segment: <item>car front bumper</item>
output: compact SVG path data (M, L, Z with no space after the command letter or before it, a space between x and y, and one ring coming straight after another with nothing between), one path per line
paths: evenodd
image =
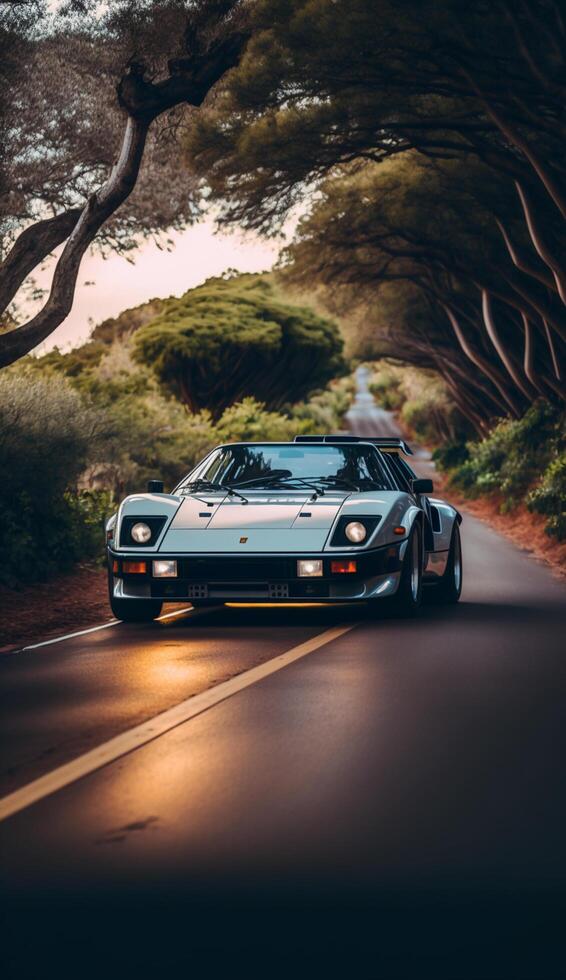
M169 602L196 601L200 603L239 602L347 602L385 597L394 593L398 586L405 541L393 545L358 553L331 553L296 555L251 555L243 557L233 555L143 554L139 551L126 553L108 550L109 564L113 577L113 591L116 598L141 599L151 598ZM152 576L152 563L156 560L176 560L178 573L177 578L161 578ZM298 577L297 561L314 559L323 561L323 575L319 577ZM356 560L356 573L332 573L331 561ZM146 564L145 573L126 574L123 564L128 561Z

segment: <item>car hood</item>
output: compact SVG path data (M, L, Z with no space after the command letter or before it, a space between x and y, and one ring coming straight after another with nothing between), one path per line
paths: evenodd
M234 496L212 494L208 497L201 495L197 498L192 495L184 498L170 526L172 528L192 529L255 528L261 529L292 528L297 520L305 521L305 525L329 528L348 494L344 493L327 493L313 501L311 492L281 494L257 493L247 493L248 504Z
M314 500L310 491L271 494L265 491L247 493L248 504L238 498L220 494L201 494L197 497L191 495L184 497L159 547L159 551L192 551L205 552L240 550L246 545L248 551L266 551L279 550L288 551L321 550L329 531L348 494L344 492L328 492Z

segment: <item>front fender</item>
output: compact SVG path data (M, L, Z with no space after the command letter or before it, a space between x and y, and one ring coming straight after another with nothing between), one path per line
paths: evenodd
M165 517L165 523L155 543L145 550L156 551L180 505L183 497L172 494L133 494L125 498L120 505L115 522L113 540L115 549L120 550L120 534L122 522L125 517Z

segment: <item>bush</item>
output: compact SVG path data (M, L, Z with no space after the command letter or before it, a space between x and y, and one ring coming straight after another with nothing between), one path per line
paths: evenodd
M312 427L307 420L298 420L273 412L267 411L264 405L249 397L226 409L215 428L216 442L245 441L288 441L293 439L296 434L312 431Z
M369 384L369 388L380 407L390 411L401 409L406 397L402 389L402 385L403 375L401 370L385 362L381 362L379 367L375 372Z
M547 516L546 533L560 540L566 539L566 454L562 453L559 457L552 462L545 471L540 484L528 495L527 504L530 510Z
M388 361L380 361L374 373L369 386L379 405L386 410L397 412L406 430L427 445L462 444L472 433L469 425L455 405L443 381L432 371L393 364Z
M542 400L532 405L520 420L502 419L485 439L461 448L438 451L433 456L450 474L451 483L472 497L488 494L495 494L501 499L500 508L503 514L526 502L530 510L547 516L546 532L562 541L566 536L566 456L564 450L564 412Z
M314 395L308 402L304 402L291 406L288 410L293 418L304 421L310 425L306 431L314 433L333 433L339 431L344 423L344 418L351 405L356 388L354 376L348 376L331 382L328 388Z
M111 501L107 493L76 494L78 476L91 459L95 458L107 433L107 420L100 412L84 404L79 395L63 379L45 378L27 372L21 375L7 374L0 376L0 470L5 476L0 489L1 544L3 560L0 570L0 581L11 585L17 580L40 579L81 559L91 557L100 551L102 540L102 518L109 513Z
M560 414L556 408L541 400L537 402L518 420L505 419L500 421L486 438L468 446L469 455L467 460L453 472L452 481L471 495L494 492L500 493L503 497L502 510L509 510L517 505L544 471L556 454L559 431Z
M227 279L211 279L180 297L166 300L158 316L135 333L133 344L134 356L154 372L166 390L184 403L194 412L208 409L217 421L225 409L251 396L272 410L281 410L287 401L297 402L328 383L335 376L346 371L342 354L343 342L336 324L316 314L312 309L289 304L280 299L267 279L258 276L242 275Z

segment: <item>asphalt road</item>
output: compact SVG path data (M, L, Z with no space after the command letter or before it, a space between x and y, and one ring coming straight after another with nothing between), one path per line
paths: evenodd
M4 975L9 977L276 976L324 977L545 978L565 975L563 897L566 864L565 703L565 588L547 570L473 518L464 518L465 587L462 602L452 609L428 605L419 620L370 619L356 608L229 608L186 613L151 625L121 624L0 659L2 757L0 796L6 797L112 739L123 737L115 761L74 779L1 822ZM394 424L369 402L363 388L351 419L353 429L366 435ZM167 721L166 711L178 704L203 706L188 720ZM141 748L127 743L135 725L143 732ZM296 650L294 663L273 659Z

